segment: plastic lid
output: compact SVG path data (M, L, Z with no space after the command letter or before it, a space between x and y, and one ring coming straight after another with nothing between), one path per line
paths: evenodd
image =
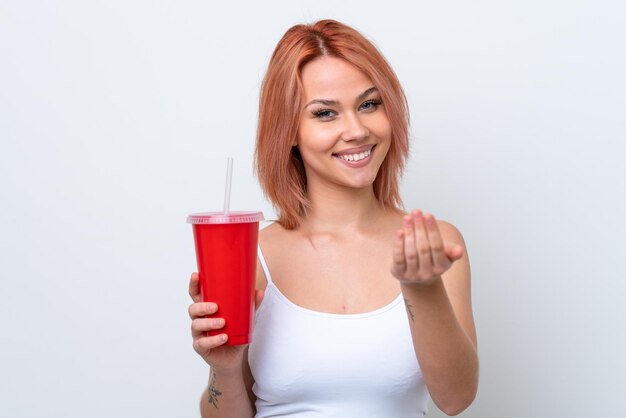
M243 211L232 211L227 214L223 212L211 212L191 214L187 218L187 223L196 224L221 224L244 223L258 222L264 220L263 212Z

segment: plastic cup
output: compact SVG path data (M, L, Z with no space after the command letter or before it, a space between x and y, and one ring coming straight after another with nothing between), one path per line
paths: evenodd
M225 328L208 332L208 335L228 334L227 346L247 344L252 340L254 309L254 299L256 275L259 222L264 219L262 212L240 212L232 211L228 213L220 212L199 213L188 216L187 222L192 224L194 237L201 292L203 302L217 302L218 312L206 317L221 317L225 319Z

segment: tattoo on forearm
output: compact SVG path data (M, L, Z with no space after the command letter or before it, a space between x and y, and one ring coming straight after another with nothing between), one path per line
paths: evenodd
M411 309L412 307L412 306L406 298L404 300L407 312L411 320L411 322L414 322L414 315Z
M218 408L218 397L222 395L222 392L215 388L216 375L214 371L211 371L210 384L209 382L208 393L208 400L209 404L213 405L217 410Z

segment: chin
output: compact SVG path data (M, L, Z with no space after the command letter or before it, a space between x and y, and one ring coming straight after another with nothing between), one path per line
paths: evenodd
M363 178L357 179L352 181L350 186L356 188L360 189L363 188L369 188L373 187L373 184L376 179L377 175L377 172L376 174Z

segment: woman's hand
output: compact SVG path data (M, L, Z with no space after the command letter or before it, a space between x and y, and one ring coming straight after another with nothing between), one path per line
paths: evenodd
M218 307L216 303L210 302L202 302L199 280L199 275L196 273L192 273L189 286L189 293L194 303L189 306L189 315L192 321L191 328L194 350L210 365L213 370L229 371L236 370L242 366L242 362L244 350L248 345L224 346L228 338L225 333L211 336L206 335L208 331L218 330L223 328L226 321L222 318L206 318L205 316L213 314L218 311ZM255 301L258 308L263 297L263 291L257 289Z
M462 257L464 253L463 246L444 241L440 232L436 219L430 214L423 214L418 210L414 210L410 215L406 215L403 220L403 228L396 232L393 248L393 260L391 270L392 275L403 284L415 286L426 286L433 283L440 278L442 274L448 270L454 262Z

